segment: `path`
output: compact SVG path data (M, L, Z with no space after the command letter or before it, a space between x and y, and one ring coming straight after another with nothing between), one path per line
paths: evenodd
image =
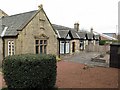
M63 58L63 60L68 61L76 62L88 65L89 66L98 66L109 67L108 59L107 62L106 63L96 62L91 61L91 58L97 57L97 56L101 54L102 53L96 52L80 52L80 53L66 57ZM109 58L105 58L107 59Z

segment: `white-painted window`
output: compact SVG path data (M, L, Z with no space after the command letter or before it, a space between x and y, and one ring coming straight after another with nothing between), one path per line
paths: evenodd
M8 41L8 55L14 55L15 53L15 48L14 41Z

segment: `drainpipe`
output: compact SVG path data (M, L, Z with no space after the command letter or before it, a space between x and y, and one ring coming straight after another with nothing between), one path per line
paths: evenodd
M2 50L3 52L2 51L3 55L3 60L5 57L5 41L3 37L2 38L2 45L3 45Z
M58 38L59 45L58 54L59 59L60 57L60 40Z

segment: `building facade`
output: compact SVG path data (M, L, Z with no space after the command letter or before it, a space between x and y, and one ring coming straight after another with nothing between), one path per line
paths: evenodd
M52 26L51 23L48 18L41 5L38 10L28 12L15 15L9 16L5 16L1 18L2 23L0 27L2 27L0 31L1 32L0 41L0 61L2 61L4 56L5 57L10 55L21 54L31 53L38 54L38 53L53 54L58 55L58 49L57 51L58 45L57 35L56 32Z
M0 58L1 64L3 59L3 58L10 55L21 54L31 53L38 54L43 54L41 53L48 54L53 54L57 56L59 56L62 54L71 54L86 50L86 47L90 45L96 45L96 42L100 40L97 38L96 40L96 36L91 32L85 31L83 29L83 31L79 29L79 23L75 23L74 26L74 28L71 28L59 25L53 24L52 25L44 10L43 9L42 5L40 5L38 10L22 13L10 16L7 16L7 14L3 12L2 12L0 20Z

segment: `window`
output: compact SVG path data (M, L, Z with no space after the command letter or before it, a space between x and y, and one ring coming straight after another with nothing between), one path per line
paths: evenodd
M35 41L36 45L36 49L34 50L36 50L36 54L40 54L38 53L42 54L42 53L46 54L47 52L47 40L37 40Z
M99 44L99 40L96 40L96 44Z
M93 40L89 40L88 42L89 46L91 44L93 44Z
M14 41L8 41L8 55L14 55L15 54L15 50Z
M84 41L80 41L80 50L83 50L84 48Z

